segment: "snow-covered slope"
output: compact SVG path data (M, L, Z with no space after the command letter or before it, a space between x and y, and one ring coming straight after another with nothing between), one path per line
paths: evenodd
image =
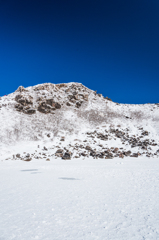
M137 105L121 104L113 102L108 98L104 98L102 94L98 94L79 83L55 84L48 83L26 88L20 87L12 94L0 98L0 157L4 159L4 155L14 159L20 158L24 160L30 160L34 158L40 158L42 155L48 159L52 156L61 157L65 159L75 158L89 156L96 158L108 158L130 156L139 156L144 154L146 157L159 155L159 104L149 104Z
M50 163L43 160L27 162L21 161L6 161L0 162L0 239L3 240L142 240L159 240L159 177L159 163L158 159L141 157L136 162L134 158L116 159L99 159L85 159L85 161L78 159L71 161L62 161L53 159Z

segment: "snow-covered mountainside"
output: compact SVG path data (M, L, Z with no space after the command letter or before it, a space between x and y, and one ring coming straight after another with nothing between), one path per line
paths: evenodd
M159 156L159 104L144 104L140 105L120 104L112 101L107 96L106 98L94 91L87 88L80 83L56 84L47 83L26 88L21 86L12 94L0 98L0 158L18 159L27 160L43 158L49 159L53 156L57 158L70 159L90 156L94 158L111 158L118 157L123 158L124 156L137 157L143 155L148 157L152 156L156 157Z

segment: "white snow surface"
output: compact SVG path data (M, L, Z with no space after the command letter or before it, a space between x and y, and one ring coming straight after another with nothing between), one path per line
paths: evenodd
M137 159L133 158L115 159L96 159L88 158L69 161L57 160L53 158L49 161L45 161L44 159L28 162L17 160L0 161L0 240L32 240L36 239L43 240L106 240L159 240L159 162L157 158L142 158Z

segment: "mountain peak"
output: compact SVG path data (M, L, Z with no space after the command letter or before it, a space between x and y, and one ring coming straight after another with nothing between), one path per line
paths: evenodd
M148 156L152 154L158 155L159 131L159 104L132 105L126 104L120 104L113 102L109 99L86 87L80 83L71 82L58 84L47 83L25 88L21 86L13 93L0 99L0 121L1 131L0 135L1 145L1 154L3 154L3 149L10 150L3 146L12 145L16 145L25 143L25 146L30 146L30 141L34 147L38 143L42 146L50 149L54 149L52 154L56 153L56 157L63 156L79 157L79 155L97 157L103 158L121 157L132 155L137 156L144 154ZM62 152L55 152L60 148ZM71 150L71 156L69 153Z

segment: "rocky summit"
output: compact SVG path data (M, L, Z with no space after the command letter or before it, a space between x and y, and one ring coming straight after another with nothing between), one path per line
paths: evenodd
M29 161L42 158L48 161L54 158L66 160L89 157L89 158L110 159L115 158L134 157L136 158L141 156L152 157L159 157L159 104L142 104L138 105L128 104L120 104L112 101L109 97L105 97L101 94L89 89L80 83L67 83L57 84L47 83L25 88L21 86L13 93L0 98L0 159L9 159Z

